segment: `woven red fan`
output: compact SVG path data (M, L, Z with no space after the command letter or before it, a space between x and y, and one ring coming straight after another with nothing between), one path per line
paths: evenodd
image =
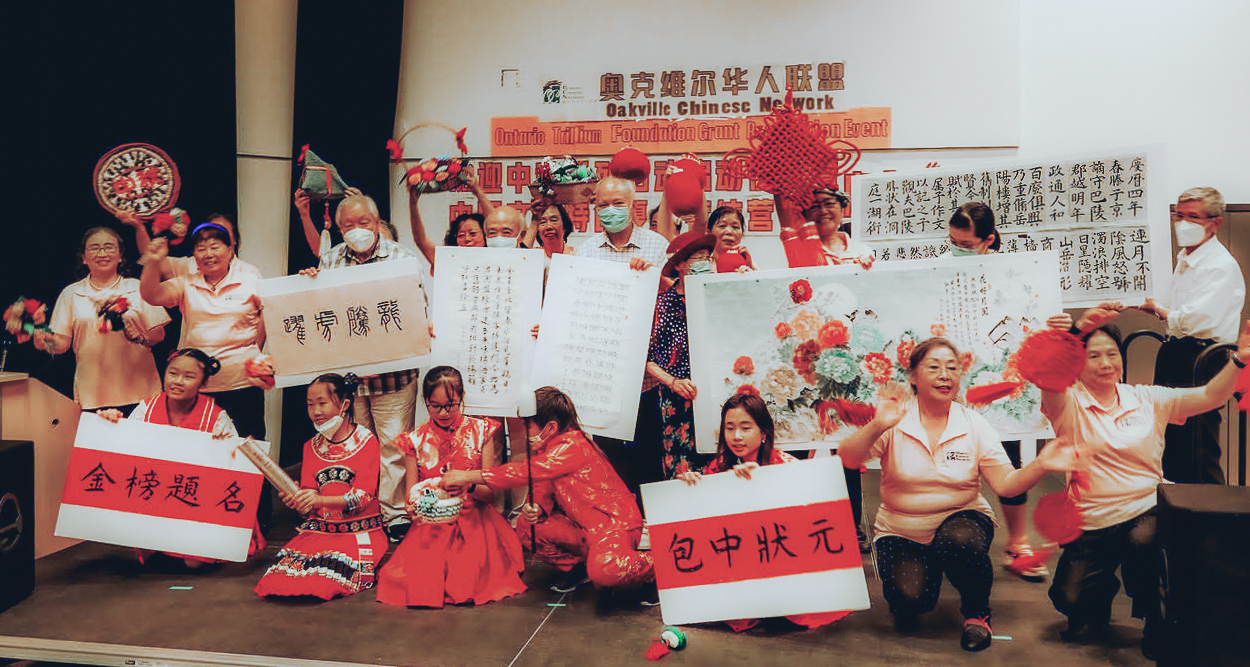
M94 192L100 204L114 215L126 211L133 211L141 217L148 218L173 207L179 194L180 179L176 165L164 151L150 144L142 143L130 143L115 147L99 159L93 173Z
M1051 329L1043 329L1031 333L1023 342L1016 355L1018 369L1022 377L1045 391L1061 392L1075 383L1085 365L1085 352L1083 343L1070 333Z
M765 118L763 125L749 137L750 148L739 148L724 154L725 167L732 176L751 179L759 189L782 196L804 209L813 204L813 190L823 187L838 187L839 176L851 171L860 158L860 148L844 140L830 140L827 129L793 106L793 90L788 88L784 104L773 107L772 114Z
M967 404L975 406L983 406L1010 395L1020 387L1022 383L1005 381L991 384L970 387L965 394L965 400Z

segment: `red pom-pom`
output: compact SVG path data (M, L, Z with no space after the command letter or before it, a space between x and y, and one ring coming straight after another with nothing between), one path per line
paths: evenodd
M386 147L390 155L390 158L393 163L397 163L403 160L403 150L401 144L393 139L387 141Z
M1061 545L1073 541L1082 534L1081 515L1075 504L1066 492L1048 494L1039 499L1034 511L1034 525L1038 532L1049 540Z
M994 401L1012 394L1022 383L1007 381L971 387L966 391L965 400L969 405L978 406L988 405Z
M708 173L702 162L691 156L685 156L671 163L671 166L675 170L679 170L677 173L683 173L695 176L698 180L701 187L705 188L708 184ZM676 175L675 172L669 179Z
M619 150L613 157L609 165L610 172L615 176L637 182L647 178L650 172L650 164L646 155L634 147L626 147Z
M694 214L704 205L704 191L695 175L685 172L680 172L667 177L665 185L665 196L672 211L675 215L682 216Z
M1032 332L1024 341L1016 354L1017 367L1022 377L1044 390L1056 392L1063 391L1075 383L1085 365L1085 348L1079 339L1067 332L1048 329Z
M832 401L832 407L837 413L842 422L852 426L861 427L870 423L875 416L875 407L864 403L854 402L841 398L837 398Z
M649 661L658 661L670 652L670 647L661 639L655 639L644 655Z

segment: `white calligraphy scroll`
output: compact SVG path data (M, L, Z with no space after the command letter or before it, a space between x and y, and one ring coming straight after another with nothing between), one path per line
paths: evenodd
M264 305L263 314L278 387L303 384L326 372L353 372L360 376L418 368L427 360L431 347L420 261L413 259L403 259L343 268L321 270L315 278L298 275L262 280L257 288Z
M643 271L632 270L625 264L565 255L554 255L551 262L531 383L533 387L554 386L573 398L583 428L590 433L626 440L634 439L640 390L645 368L660 272L659 266Z
M246 560L264 478L245 456L231 456L242 438L214 439L210 433L125 419L114 424L91 413L83 413L77 432L56 524L55 535L220 560L241 561Z
M641 492L650 530L662 618L667 625L866 609L871 606L840 458L828 457L757 468L749 480L736 477L732 471L703 477L694 487L677 480L642 485Z
M1053 251L877 264L867 271L852 266L819 267L687 277L688 323L691 340L691 369L698 391L694 405L696 446L703 452L715 451L721 404L736 391L756 392L766 400L776 424L778 446L789 448L834 447L855 429L841 418L838 408L872 406L881 387L888 382L907 384L906 360L914 344L937 334L951 339L964 354L963 388L1011 379L1011 357L1028 331L1043 328L1048 317L1061 311L1058 259ZM1049 425L1040 413L1038 389L1029 384L1015 395L980 410L1005 440L1051 436Z
M1155 146L1049 158L996 160L973 165L858 177L856 189L856 236L873 248L879 260L925 259L939 256L949 249L947 224L956 210L967 202L982 202L992 208L1002 240L1001 252L1058 251L1063 303L1069 307L1093 306L1106 301L1140 303L1147 297L1166 292L1171 273L1169 209L1172 193L1161 192L1165 156L1163 148Z
M461 372L465 385L464 412L478 415L515 416L522 393L534 389L527 384L535 341L530 330L539 323L542 305L543 275L543 254L541 250L522 250L439 246L436 253L432 318L434 323L434 362L454 367Z

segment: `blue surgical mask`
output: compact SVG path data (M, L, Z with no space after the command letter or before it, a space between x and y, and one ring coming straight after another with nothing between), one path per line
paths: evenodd
M600 221L606 231L610 233L617 233L626 229L629 223L630 213L629 208L620 206L615 207L608 207L597 209L597 213Z
M975 256L979 254L977 250L964 248L957 246L951 246L951 253L953 257L964 257Z
M498 236L486 238L486 246L492 248L514 248L518 247L518 239L514 237Z
M707 260L699 260L690 264L688 270L687 275L693 275L710 274L714 272L714 268L711 261Z

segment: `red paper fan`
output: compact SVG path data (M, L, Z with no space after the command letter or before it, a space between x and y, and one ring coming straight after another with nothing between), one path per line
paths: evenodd
M988 405L996 400L1011 395L1022 383L1008 381L970 387L965 394L965 400L969 405L978 406Z
M1058 392L1063 391L1075 383L1085 365L1085 351L1083 343L1070 333L1051 329L1043 329L1031 333L1024 341L1016 354L1018 371L1025 379L1044 390Z
M849 401L842 398L837 398L832 401L834 408L842 422L852 426L861 427L870 423L875 416L876 407L864 403Z
M1038 532L1049 540L1061 545L1066 544L1078 538L1082 534L1081 515L1074 502L1065 491L1044 496L1038 500L1033 516L1035 526Z

